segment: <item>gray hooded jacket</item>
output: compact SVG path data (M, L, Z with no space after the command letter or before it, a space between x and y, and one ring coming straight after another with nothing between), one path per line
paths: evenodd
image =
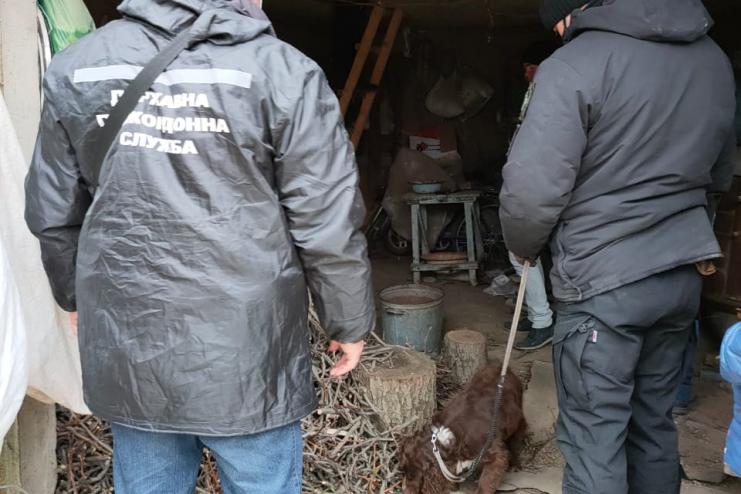
M342 342L361 341L374 326L375 316L365 241L359 230L364 214L352 146L345 131L338 104L319 67L295 49L273 37L269 21L254 18L227 0L125 0L119 9L124 17L89 35L54 58L43 85L46 99L38 141L27 183L27 223L41 241L45 266L58 303L67 310L79 310L79 331L86 402L97 415L113 422L150 430L212 435L234 435L257 432L290 423L313 411L315 404L307 324L307 285L329 337ZM178 32L191 25L203 41L181 54L157 81L125 123L100 176L100 187L94 191L89 133L104 120L129 80Z
M733 76L729 60L707 34L712 22L700 0L605 0L602 5L575 12L565 38L568 43L538 68L535 91L524 122L515 138L504 173L500 215L508 248L520 257L535 258L549 240L553 257L552 279L554 296L561 301L579 301L679 266L721 256L706 210L706 193L727 191L732 178L733 122L735 102Z

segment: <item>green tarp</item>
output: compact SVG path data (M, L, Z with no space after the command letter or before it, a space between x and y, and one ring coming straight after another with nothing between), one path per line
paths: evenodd
M57 53L65 48L80 38L95 30L96 26L86 6L82 0L39 0L38 4L44 15L49 32L52 53Z

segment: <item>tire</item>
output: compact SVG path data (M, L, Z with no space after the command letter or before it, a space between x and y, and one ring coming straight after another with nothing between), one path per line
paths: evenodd
M389 225L385 231L383 237L385 247L388 252L396 256L406 256L410 255L412 250L410 242L396 233L390 225Z
M481 235L483 239L488 240L501 236L501 224L499 219L498 206L482 206L480 209ZM461 214L453 223L451 230L455 235L457 239L466 239L466 230L465 217ZM465 243L459 243L458 250L466 250Z
M485 205L480 208L481 237L484 241L485 255L488 261L498 264L508 264L508 254L502 238L502 233L501 224L499 218L499 209L497 205ZM465 218L462 214L454 223L451 229L454 233L457 240L455 245L457 251L467 251L466 238L466 229Z
M450 250L452 246L452 242L450 239L444 238L443 238L441 234L441 238L439 238L437 243L434 249L433 250L438 252L442 251L446 251Z

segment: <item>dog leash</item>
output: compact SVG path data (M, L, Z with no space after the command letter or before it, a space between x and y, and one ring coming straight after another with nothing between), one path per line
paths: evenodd
M471 465L459 475L450 471L442 458L438 445L438 432L434 429L431 438L433 455L443 476L450 482L461 483L471 478L476 472L496 437L498 429L498 418L504 386L520 320L529 270L532 263L527 259L523 264L523 268L512 325L510 331L500 377L495 398L493 416L486 442L480 453Z

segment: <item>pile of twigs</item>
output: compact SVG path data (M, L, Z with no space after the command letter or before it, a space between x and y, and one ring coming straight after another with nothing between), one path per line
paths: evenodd
M57 414L57 444L58 476L57 493L89 494L113 492L112 483L112 444L110 428L105 423L93 416L80 416L60 408Z
M329 371L334 363L334 357L327 353L327 343L316 316L310 316L313 371L319 403L317 411L302 421L305 442L303 493L318 494L338 493L347 494L381 494L401 492L401 478L398 471L397 452L397 440L405 433L405 426L383 431L374 418L373 406L363 394L355 378L351 376L341 380L329 380ZM97 418L78 416L60 408L58 415L58 457L59 473L57 493L94 494L112 492L111 432L107 424ZM378 366L393 367L396 350L373 336L366 349L361 365L371 369ZM210 454L206 452L199 477L197 492L201 494L221 494L215 462ZM438 367L439 397L442 403L457 389L450 379L446 368Z
M206 450L204 453L204 458L200 470L196 490L196 494L221 494L222 491L218 475L216 463L210 451Z
M387 431L380 429L374 419L373 406L362 393L354 377L349 377L343 380L327 380L329 371L333 364L333 358L326 353L327 344L316 318L312 317L310 321L312 328L312 347L313 369L320 406L316 412L303 421L305 443L304 478L304 493L392 493L401 491L401 481L397 466L396 453L396 440L404 431L402 427ZM369 368L380 366L392 367L395 354L393 347L386 346L378 338L371 338L360 365Z
M461 390L461 387L454 378L451 370L448 364L441 358L437 363L436 387L438 409L442 409L454 394Z

